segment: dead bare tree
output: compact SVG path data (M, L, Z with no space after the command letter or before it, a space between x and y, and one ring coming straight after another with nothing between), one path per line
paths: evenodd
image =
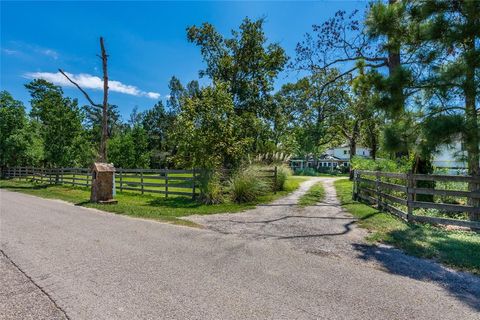
M107 64L108 56L105 49L103 36L100 39L101 55L97 56L102 60L103 80L103 103L101 104L96 103L93 101L85 90L81 88L79 84L74 81L61 69L58 71L67 78L66 79L78 88L89 102L93 106L100 108L102 108L102 133L99 154L99 161L106 163L107 161L107 150L108 128L108 79Z

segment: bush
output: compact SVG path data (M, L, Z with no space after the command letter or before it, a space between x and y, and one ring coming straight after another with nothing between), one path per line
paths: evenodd
M281 191L285 190L285 183L288 178L288 177L292 175L292 171L288 166L284 165L277 167L277 174L276 185L274 185L274 191Z
M348 173L349 169L350 168L341 166L339 167L334 167L336 168L328 167L319 167L318 169L312 168L296 169L295 171L295 175L306 176L317 176L324 175L326 174L335 176L339 174L346 173Z
M229 189L233 201L238 203L247 202L253 202L260 196L267 193L270 187L270 185L262 178L258 167L251 166L244 169L240 169L237 173L233 175L229 182Z
M199 184L200 192L199 201L205 204L215 204L222 203L224 199L223 198L222 190L220 180L220 175L217 171L213 170L205 170L200 174L199 178L200 186Z
M359 157L353 157L351 163L352 169L359 170L379 171L388 172L394 172L405 173L412 168L412 160L405 158L400 159L396 160L384 159L376 159L376 160Z

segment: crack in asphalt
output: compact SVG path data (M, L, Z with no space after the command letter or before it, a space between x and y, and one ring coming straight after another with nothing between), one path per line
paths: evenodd
M59 306L55 300L53 298L45 289L35 282L31 276L30 276L21 268L1 249L0 250L0 254L4 256L6 260L12 264L15 268L17 270L22 274L36 287L52 302L56 309L60 311L65 317L67 320L71 320L71 319L63 308Z

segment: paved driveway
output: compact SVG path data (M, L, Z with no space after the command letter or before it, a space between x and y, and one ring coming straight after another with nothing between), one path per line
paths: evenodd
M308 216L316 213L327 218L311 219L319 229L323 221L343 221L352 231L344 232L346 228L319 231L338 235L286 238L274 222L248 232L233 232L229 225L218 224L212 229L195 229L130 218L2 190L0 194L1 218L0 230L1 248L6 256L1 262L18 274L5 276L2 268L1 282L9 282L22 275L32 282L31 290L44 295L46 307L29 311L38 313L34 318L47 318L52 304L71 319L406 319L477 319L480 311L480 278L444 269L436 264L405 256L390 248L370 248L361 242L361 230L356 230L349 217L340 211L334 203L321 205L324 209L305 209ZM12 318L12 313L2 312L14 296L0 284L0 318ZM299 229L297 233L286 230L285 236L320 230L304 230L305 218L284 218ZM347 241L317 239L346 236ZM22 296L18 297L16 306L22 307ZM357 257L351 243L357 243ZM25 298L23 309L27 309L29 302ZM269 208L264 218L271 219ZM293 207L292 203L283 203L284 207ZM236 220L241 214L229 215ZM267 232L259 236L259 229ZM277 203L280 212L283 204ZM330 214L336 219L327 219ZM245 218L253 213L246 212Z

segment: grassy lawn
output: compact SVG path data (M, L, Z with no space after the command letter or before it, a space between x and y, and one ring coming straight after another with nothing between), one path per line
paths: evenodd
M300 206L304 206L315 205L315 204L324 200L325 196L325 191L322 183L320 182L319 182L314 185L300 198L298 203Z
M90 194L90 189L86 188L72 187L56 185L41 185L23 181L7 180L0 180L0 188L21 192L45 198L58 199L63 200L78 205L126 215L157 220L172 223L184 225L195 226L193 223L179 219L180 217L197 214L204 215L208 214L237 212L253 208L258 204L270 202L291 192L297 189L300 183L309 178L293 176L287 180L285 187L285 191L269 194L261 197L254 203L239 204L230 202L216 205L206 205L200 204L190 198L170 195L168 199L161 195L152 195L148 194L142 195L135 192L117 192L116 198L119 204L109 205L102 205L89 202Z
M425 224L413 224L407 223L389 214L381 212L372 207L352 200L352 183L346 179L335 180L335 186L342 205L346 210L359 219L358 225L372 232L367 239L372 242L380 242L392 245L399 248L412 255L433 259L460 270L470 271L476 274L480 274L480 234L468 231L448 231L444 229Z

